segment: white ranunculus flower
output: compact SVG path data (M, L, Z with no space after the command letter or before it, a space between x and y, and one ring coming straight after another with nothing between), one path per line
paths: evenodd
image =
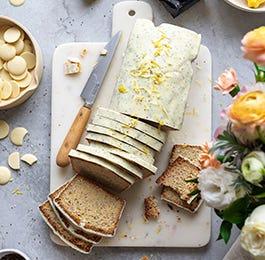
M216 209L221 210L228 206L238 198L236 190L233 184L234 184L238 176L235 173L227 171L222 167L217 169L215 168L207 168L201 171L199 177L199 183L198 187L201 192L201 196L208 206L212 207Z
M254 256L257 257L255 256L265 257L265 205L264 205L257 207L247 219L246 218L245 224L242 230L241 235L240 242L241 240L241 245L245 250L249 252Z

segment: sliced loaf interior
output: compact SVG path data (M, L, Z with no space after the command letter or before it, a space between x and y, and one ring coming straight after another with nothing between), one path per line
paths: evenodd
M85 254L89 254L92 248L93 244L91 243L86 242L83 240L76 237L70 233L63 227L55 214L51 205L49 201L45 201L42 205L39 206L39 209L42 216L44 220L51 229L55 235L56 235L64 242L69 246L74 249L80 252Z
M75 226L86 232L106 237L110 237L114 236L125 205L125 201L119 197L108 192L88 179L77 174L70 182L69 184L54 201L55 205L60 212Z
M183 159L182 157L178 157L174 162L173 164L169 166L166 170L157 180L157 184L162 185L168 187L170 187L177 192L182 200L187 201L192 197L191 193L196 190L197 190L197 184L192 182L187 182L187 180L189 180L197 178L199 174L200 170L200 169L191 163L187 160Z
M102 237L94 234L89 234L82 231L73 226L67 219L56 207L54 203L55 198L58 197L61 192L65 189L69 182L67 182L67 183L60 187L56 190L53 192L49 194L48 199L52 207L54 212L58 219L61 223L64 228L68 230L71 234L87 242L95 244L99 243Z
M172 189L172 188L163 186L161 194L161 199L183 209L188 211L192 213L195 213L199 207L201 203L201 199L199 195L195 198L193 199L191 203L188 203L188 202L181 199L177 192Z

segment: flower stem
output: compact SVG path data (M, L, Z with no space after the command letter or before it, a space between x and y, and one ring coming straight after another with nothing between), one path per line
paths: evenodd
M233 97L234 97L240 92L240 88L238 84L236 87L235 85L235 88L228 93Z
M259 66L258 64L254 63L255 68L256 70L255 72L256 82L265 82L265 67L263 66Z

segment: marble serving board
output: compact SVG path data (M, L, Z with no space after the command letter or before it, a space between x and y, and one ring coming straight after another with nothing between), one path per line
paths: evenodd
M201 46L200 53L193 65L194 71L194 76L189 97L183 126L181 131L174 131L169 134L167 142L162 151L157 157L157 163L158 171L156 176L137 183L132 188L121 195L128 202L121 220L117 234L114 239L106 239L98 246L127 247L201 247L207 244L210 238L211 226L211 218L210 209L203 205L197 213L193 215L179 209L172 209L165 203L159 200L161 215L158 221L146 223L143 217L143 204L144 198L150 195L154 195L159 199L160 189L155 182L156 178L165 170L172 147L176 143L184 143L201 144L211 139L211 56L207 47ZM70 166L62 169L55 164L57 152L76 114L83 102L80 97L81 90L90 74L105 43L85 43L69 43L58 46L54 53L53 62L52 97L52 105L51 154L50 190L52 191L71 177L73 173ZM94 112L98 106L108 107L127 43L132 28L137 18L153 19L152 8L147 3L134 1L120 3L115 6L113 12L113 35L121 29L123 34L113 61L104 82L93 109ZM70 57L80 57L82 65L82 74L72 77L64 75L64 62ZM85 47L89 53L81 59L80 54ZM63 243L52 235L52 240L59 244ZM83 137L82 142L86 142Z

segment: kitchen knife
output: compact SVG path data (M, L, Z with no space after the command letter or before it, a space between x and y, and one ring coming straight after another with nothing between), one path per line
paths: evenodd
M119 42L121 36L121 32L114 35L107 45L104 48L104 56L103 52L98 59L97 63L90 76L81 94L81 96L84 101L84 105L80 109L75 119L58 152L56 160L57 165L61 167L65 167L69 165L70 161L68 155L71 149L75 149L79 143L91 113L91 109L94 102L106 75L114 55Z

